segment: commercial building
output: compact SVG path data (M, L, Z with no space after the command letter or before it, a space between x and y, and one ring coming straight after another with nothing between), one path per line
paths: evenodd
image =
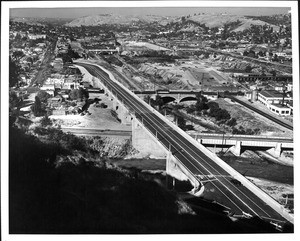
M279 92L275 90L264 90L259 93L258 94L258 101L259 101L265 105L266 105L269 110L278 115L285 116L291 115L292 111L290 107L286 105L286 104L292 100L292 98L288 96L284 96L284 94Z

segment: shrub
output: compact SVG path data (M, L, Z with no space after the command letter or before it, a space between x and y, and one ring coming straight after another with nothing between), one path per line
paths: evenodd
M236 125L237 123L235 118L231 118L227 123L227 125L232 127Z

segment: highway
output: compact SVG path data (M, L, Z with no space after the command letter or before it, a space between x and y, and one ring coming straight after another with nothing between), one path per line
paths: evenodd
M248 189L242 185L238 185L232 181L232 177L213 160L208 157L200 150L180 134L161 119L152 111L147 106L146 102L139 101L126 90L118 84L113 81L109 77L101 68L85 63L75 63L84 67L93 75L100 79L105 86L121 101L124 103L131 113L135 115L152 134L168 149L172 152L173 156L175 156L185 168L195 176L198 177L201 182L205 183L205 189L208 190L216 196L222 197L217 201L224 206L229 208L231 213L238 216L242 216L248 214L281 224L286 223L286 219L279 214Z

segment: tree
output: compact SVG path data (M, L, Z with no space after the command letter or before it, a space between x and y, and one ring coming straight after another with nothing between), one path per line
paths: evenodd
M227 125L232 126L230 127L236 126L237 123L235 118L231 118L227 123Z
M63 63L73 63L73 61L71 57L67 54L63 54L62 57Z
M218 103L211 101L208 103L208 106L210 110L210 112L212 112L218 109L219 109L219 107Z
M221 108L216 112L216 116L215 117L217 121L224 120L229 120L231 117L228 111L224 109L221 109Z
M73 91L72 89L69 95L69 96L71 100L75 100L79 99L79 90L77 89L73 89Z
M11 109L15 107L17 107L20 102L20 100L17 95L15 91L11 90L10 92L9 90L9 108L11 108Z
M80 99L82 101L84 98L85 100L89 98L89 95L88 91L80 87L79 89L75 89L71 90L70 95L69 93L69 97L73 100L77 100Z
M245 50L243 53L243 56L248 56L249 52Z
M144 97L144 101L148 104L150 104L151 96L149 95L145 95Z
M46 103L48 99L49 97L50 99L50 94L43 90L39 90L41 91L38 91L37 96L40 100L41 102Z
M20 66L17 63L17 62L10 57L9 58L9 87L19 86L18 85L20 79L19 75L21 70Z
M34 115L37 117L43 115L44 111L42 108L41 102L38 96L35 96L35 103L31 106L31 110L32 110Z
M200 111L205 110L209 108L207 104L208 100L206 97L201 94L201 92L196 95L197 101L195 106L197 111Z
M252 67L249 65L247 65L245 69L246 74L247 73L250 73L252 71Z
M26 55L22 52L24 51L14 51L12 55L12 56L15 60L19 60L20 59L24 56Z
M79 98L81 99L85 99L86 101L89 97L89 94L87 90L81 87L79 89Z
M177 124L179 128L184 129L185 129L186 124L186 120L181 116L177 116Z

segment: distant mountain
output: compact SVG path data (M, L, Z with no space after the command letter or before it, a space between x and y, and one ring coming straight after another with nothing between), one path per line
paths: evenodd
M29 25L35 25L42 26L45 24L41 24L38 20L40 19L32 18L17 17L15 18L11 18L10 21L16 22L20 22L25 23Z
M182 24L182 29L177 31L191 31L198 30L202 27L199 25L204 25L209 28L218 27L224 27L225 24L230 25L232 31L242 31L246 29L250 28L251 25L262 25L269 24L263 21L243 16L233 15L217 14L219 15L209 14L205 14L183 17L151 15L137 16L139 15L128 15L128 16L112 14L100 14L102 15L97 15L82 17L74 20L64 25L66 26L73 27L78 27L82 25L87 26L94 26L104 24L117 24L128 25L137 22L151 23L154 22L164 26L170 23L175 24ZM275 25L271 25L275 31L280 28ZM189 25L186 24L188 21Z
M271 25L263 21L259 20L254 20L254 19L243 16L235 15L231 15L221 14L215 15L201 14L203 15L198 15L192 16L186 19L199 23L204 24L208 27L210 28L217 27L222 27L226 24L232 25L233 29L233 31L242 31L246 29L250 28L251 24L254 25L264 25L266 24L272 26L275 31L279 30L279 26L273 25Z
M123 16L125 15L107 14L99 14L101 15L97 15L82 17L74 20L69 23L65 24L65 26L74 27L78 27L82 25L85 26L94 26L104 24L118 24L127 25L131 24L135 22L143 22L147 23L156 22L162 25L164 25L177 18L173 17L169 17L154 15L147 15L141 16L133 15Z
M25 23L29 25L32 25L45 26L45 24L50 24L48 23L55 24L64 24L69 22L73 20L75 18L47 18L29 17L14 17L9 20L15 22L20 22Z

